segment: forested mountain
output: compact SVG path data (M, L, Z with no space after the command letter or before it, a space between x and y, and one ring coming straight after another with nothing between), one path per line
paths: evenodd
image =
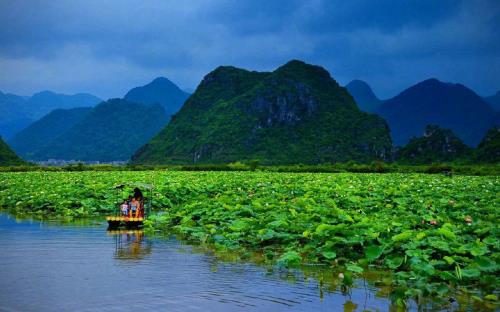
M89 107L97 105L102 100L92 95L83 93L72 95L59 94L49 91L45 91L34 94L32 97L24 97L11 94L7 94L0 92L0 135L4 136L7 140L11 138L18 132L23 129L36 120L44 116L54 109L62 108Z
M351 160L364 161L387 158L391 148L391 142L387 125L380 117L360 111L346 89L340 86L325 69L298 61L292 61L271 72L255 72L229 66L219 67L204 77L197 89L171 121L160 133L133 156L134 163L219 163L253 159L259 159L262 163L273 164L304 163L311 164Z
M163 77L160 77L155 79L150 83L144 86L133 88L125 95L124 99L135 102L147 104L153 104L158 103L162 105L167 115L170 116L176 113L181 107L184 102L189 96L189 94L182 90L168 79Z
M498 120L493 109L480 97L471 90L460 84L443 83L434 78L419 83L407 89L395 97L383 102L376 112L386 119L390 127L393 140L396 145L405 145L411 137L420 135L428 124L432 124L452 130L460 139L470 146L476 146L480 141L488 129L492 127Z
M361 80L354 80L349 83L346 86L349 92L354 98L360 109L367 112L373 112L377 109L381 102L373 92L370 86L365 82Z
M499 110L500 112L500 92L499 90L496 94L488 97L487 97L482 98L488 103L490 104L492 108L498 112Z
M466 145L449 129L443 129L434 125L430 125L426 127L424 135L418 138L412 138L409 143L397 152L396 159L400 162L411 164L431 164L435 162L447 162L461 160L468 161L472 155L472 149Z
M494 127L488 131L476 150L475 160L479 162L485 162L496 163L500 162L500 128Z
M12 151L12 150L4 141L0 135L0 166L8 166L21 165L26 163Z
M104 161L127 160L138 148L149 140L166 124L168 119L163 108L160 104L151 105L131 102L123 99L111 99L98 105L89 112L78 122L62 134L33 153L33 160L58 159L92 161Z
M54 140L72 127L84 118L93 108L88 107L82 107L84 108L62 109L58 109L54 110L39 120L33 123L15 135L12 139L8 141L12 148L20 155L26 159L31 159L35 153L37 151Z

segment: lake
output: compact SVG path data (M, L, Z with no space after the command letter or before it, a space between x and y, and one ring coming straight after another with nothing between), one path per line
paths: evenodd
M209 252L200 252L198 247L190 245L173 237L148 237L141 231L123 231L107 232L105 222L88 225L20 220L6 214L0 214L0 311L116 311L132 310L153 311L352 311L375 310L385 311L390 309L390 300L376 296L377 290L360 280L347 294L335 289L326 292L317 279L309 277L300 270L290 272L250 263L222 261Z

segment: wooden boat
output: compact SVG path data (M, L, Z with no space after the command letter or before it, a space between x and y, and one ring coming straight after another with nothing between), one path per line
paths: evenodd
M114 215L107 216L106 219L108 223L108 230L116 229L125 227L126 228L139 228L143 226L143 222L151 212L152 200L153 196L152 195L153 186L149 184L137 183L132 184L121 184L114 187L115 190L122 190L126 187L137 188L141 188L144 190L148 191L149 195L147 198L143 193L143 201L141 204L142 206L138 215L123 215L120 209L120 203L117 203L117 208Z

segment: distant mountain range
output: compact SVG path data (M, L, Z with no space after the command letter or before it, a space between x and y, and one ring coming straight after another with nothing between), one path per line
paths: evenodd
M386 119L389 125L394 144L401 146L407 143L411 138L420 136L427 125L432 124L452 130L455 134L469 146L477 146L487 130L498 122L498 114L479 96L475 92L460 84L445 83L435 79L427 79L405 90L395 97L385 101L376 109L376 113Z
M29 153L29 159L37 160L56 159L91 161L104 161L127 160L142 145L154 136L167 123L168 119L163 108L159 103L151 105L131 102L121 99L111 99L98 105L85 114L85 109L81 110L82 115L76 117L78 121L59 135L44 144L40 144L39 148ZM61 115L69 116L76 111L66 111Z
M15 151L26 159L34 160L61 159L69 160L102 161L128 160L135 150L144 144L168 122L169 116L177 111L188 95L166 78L158 78L143 87L134 88L128 92L125 99L114 99L100 104L94 107L83 107L68 109L56 109L28 126L10 139L9 143ZM43 94L38 94L32 98L40 99ZM61 100L58 105L69 106Z
M455 138L471 146L481 145L474 153L476 161L492 161L497 153L498 132L491 130L500 120L499 104L500 92L493 96L482 98L463 85L442 82L436 79L425 80L384 101L378 99L369 85L362 80L353 80L343 88L321 67L309 65L299 61L292 61L272 72L253 72L229 66L220 67L206 75L191 97L166 78L160 77L145 85L131 89L123 99L115 99L104 102L89 94L64 95L46 91L26 97L0 92L0 133L17 154L28 160L46 160L50 158L70 160L108 161L133 159L135 163L218 163L254 159L271 164L303 163L308 164L354 160L392 159L391 134L395 146L403 146L395 156L415 154L415 150L428 150L429 146L441 146L436 138ZM431 136L428 125L436 125L438 129ZM433 151L437 162L447 157L437 157L440 151ZM364 112L375 113L383 117L387 122L375 115Z
M30 124L48 113L54 109L63 108L68 109L78 107L87 107L95 106L103 100L89 94L83 93L72 95L59 94L49 91L36 93L30 97L24 97L16 95L0 93L0 134L8 140L15 134Z
M375 112L380 105L381 101L374 93L369 85L365 82L361 80L354 80L349 83L346 86L349 92L354 98L359 108L364 111L369 112Z
M346 89L340 86L325 69L298 61L291 61L272 72L255 72L228 66L218 68L206 75L194 93L163 130L133 156L132 160L136 163L219 163L255 159L268 164L281 164L300 163L309 164L351 160L364 161L375 159L384 159L389 156L391 148L389 130L384 120L377 116L360 111Z
M84 118L93 108L87 107L81 107L83 108L61 109L55 109L45 116L30 125L15 135L9 142L12 148L22 157L26 159L33 159L35 152L50 144L59 137ZM44 158L41 154L39 157Z
M147 104L161 104L165 110L166 113L169 117L177 112L181 107L190 94L185 92L182 90L168 79L163 77L160 77L155 79L150 83L144 86L131 89L125 96L124 99L134 102L137 102Z

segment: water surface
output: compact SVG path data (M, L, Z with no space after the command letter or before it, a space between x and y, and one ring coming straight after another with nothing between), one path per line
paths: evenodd
M288 274L253 264L221 262L209 253L196 252L196 248L173 238L146 237L141 231L108 233L105 224L80 226L75 224L67 225L20 220L5 214L0 214L0 311L123 311L130 310L153 311L337 311L389 310L389 299L376 297L376 290L366 285L359 285L346 294L336 291L322 291L318 281L297 272L290 279Z

